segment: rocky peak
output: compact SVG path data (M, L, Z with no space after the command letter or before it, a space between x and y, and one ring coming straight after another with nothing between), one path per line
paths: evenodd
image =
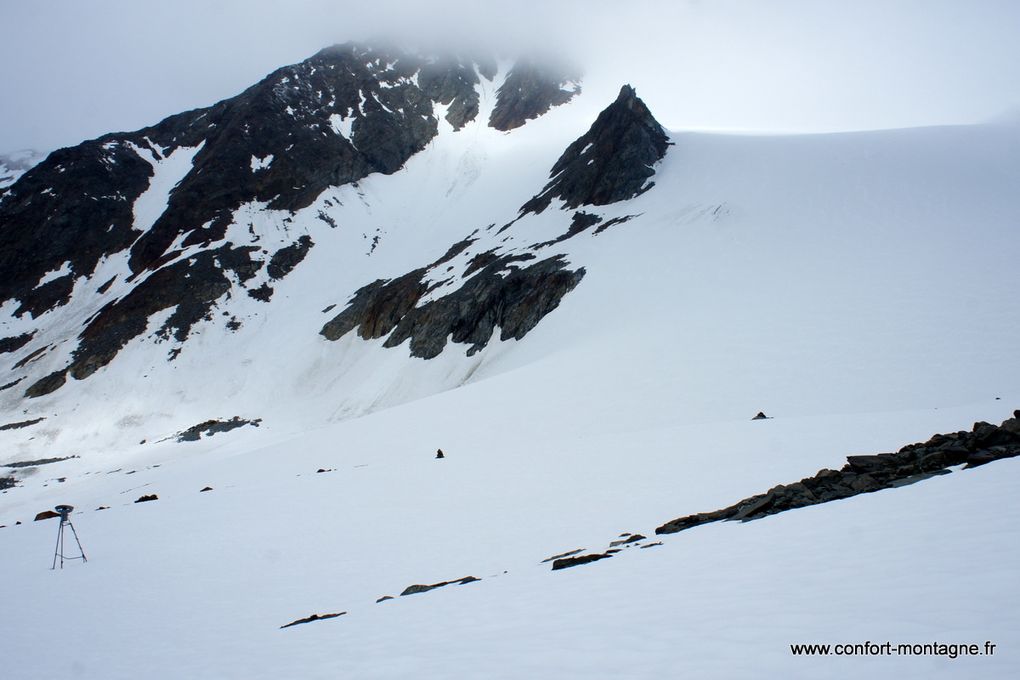
M550 181L539 194L522 206L521 213L540 213L548 207L553 198L560 198L570 210L583 205L603 205L632 198L654 186L649 180L655 173L654 164L663 158L670 143L666 133L630 85L624 85L615 101L601 112L588 131L569 146L550 170Z

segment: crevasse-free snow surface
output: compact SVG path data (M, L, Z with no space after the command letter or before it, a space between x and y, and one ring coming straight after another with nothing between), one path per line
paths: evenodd
M560 72L539 80L510 63L447 62L441 67L355 51L322 53L225 104L52 156L0 191L8 277L2 316L2 451L0 475L16 484L0 493L3 677L194 678L848 677L1010 677L1019 668L1020 460L1011 459L745 523L717 523L654 538L655 527L842 465L847 455L884 452L983 420L998 423L1020 407L1018 344L1020 129L1015 123L802 136L756 136L661 131L638 92L584 87ZM866 642L996 644L995 654L979 656L793 656L791 644ZM57 523L32 518L67 502L89 561L50 571ZM40 229L72 229L90 202L109 220L109 239L55 234L54 262L31 250ZM598 562L552 572L547 557L604 552L624 535L644 534ZM378 152L373 127L414 131L397 160ZM290 162L293 142L318 170L287 186L288 174L259 178ZM349 56L364 68L342 87L319 71ZM87 163L89 183L45 183ZM203 181L216 190L208 205L192 205L194 193ZM621 179L606 191L586 192L608 173ZM202 179L202 173L240 174L237 184ZM534 103L530 106L498 104L501 91ZM343 162L321 163L318 138ZM267 136L252 129L269 114L277 127Z

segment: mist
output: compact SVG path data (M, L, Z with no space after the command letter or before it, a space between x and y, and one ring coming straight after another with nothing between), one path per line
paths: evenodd
M129 0L0 3L0 92L0 153L29 147L48 151L113 131L138 129L182 110L205 106L240 92L276 68L302 60L326 45L348 41L387 41L428 49L488 50L507 55L538 52L571 59L585 71L585 90L611 95L625 82L633 84L661 122L670 128L779 132L815 132L976 123L1020 107L1020 40L1020 3L992 0L963 3L949 0L860 0L855 2L720 0L627 3L572 0L516 4L446 0L427 3L301 0L286 3L231 0L145 3Z

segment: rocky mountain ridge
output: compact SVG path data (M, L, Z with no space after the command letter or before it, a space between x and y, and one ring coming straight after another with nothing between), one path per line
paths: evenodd
M323 194L329 188L353 186L369 175L395 173L439 135L441 119L456 135L479 116L482 82L496 91L485 125L509 133L573 99L581 89L576 72L523 59L512 65L457 56L432 57L354 44L329 47L300 63L279 69L237 96L208 107L178 114L140 131L110 134L51 154L14 183L0 199L0 302L16 321L16 332L0 339L0 351L12 354L10 389L24 380L23 395L31 400L56 392L70 379L85 380L110 363L129 342L144 334L176 344L166 357L173 362L198 324L211 321L217 309L236 330L231 300L239 295L269 304L276 283L300 266L317 241L308 234L286 238L289 228L313 218L335 230L344 211ZM333 341L355 327L364 339L388 336L387 348L411 339L411 355L431 359L445 348L447 338L470 345L469 355L485 345L498 327L501 339L521 339L583 278L584 268L570 270L561 255L537 252L602 220L577 214L562 237L527 245L528 252L501 250L476 232L451 247L449 257L399 277L352 290L346 308L323 327L321 335ZM552 168L555 179L535 201L564 198L566 208L625 200L645 190L652 166L665 153L666 136L630 86ZM272 250L251 223L261 213L282 215L283 241ZM85 321L73 332L47 333L66 305ZM457 285L435 272L457 255L471 258ZM423 282L430 272L443 279L444 296L425 301L440 281Z

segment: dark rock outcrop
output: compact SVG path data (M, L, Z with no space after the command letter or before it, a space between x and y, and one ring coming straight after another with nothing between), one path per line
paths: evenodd
M610 219L602 223L596 228L594 232L596 235L601 233L613 226L625 223L636 217L640 216L640 214L635 215L626 215Z
M11 337L7 337L0 339L0 354L13 352L19 349L28 343L34 337L34 332L30 333L24 333L20 335Z
M552 570L560 570L586 564L608 558L613 554L608 553L596 553L563 558L553 561Z
M30 363L39 358L51 347L48 346L42 346L30 352L13 365L13 369L19 369L25 367Z
M410 311L428 289L422 280L426 273L426 269L418 269L392 280L379 280L358 290L346 308L325 324L319 333L329 340L337 340L357 327L359 336L365 339L373 339L383 337L392 331L403 317Z
M628 545L646 539L646 537L640 534L622 536L617 540L610 542L610 547L612 548L623 545Z
M65 384L67 378L68 368L55 371L40 379L27 388L24 394L25 398L36 398L53 392Z
M15 487L17 479L12 476L8 476L6 477L0 477L0 490L3 490Z
M467 123L475 119L479 111L479 95L476 87L480 82L474 62L452 58L446 58L423 66L418 75L418 83L425 95L434 102L449 106L445 118L455 130L459 130ZM492 80L491 72L487 79Z
M570 225L567 231L559 236L555 239L536 244L535 249L557 244L575 236L583 232L602 221L600 216L580 211L578 211L573 214Z
M314 614L310 616L293 621L280 627L282 629L311 622L325 620L338 617L346 614L346 612L336 612L338 613Z
M418 301L429 291L423 280L426 270L417 270L391 281L378 281L359 290L347 308L324 326L320 333L329 340L336 340L357 327L360 338L369 339L387 336L384 347L395 347L410 339L410 355L426 359L434 358L442 352L449 337L453 342L471 345L467 354L473 354L488 343L496 327L500 328L500 340L521 339L546 315L555 309L564 295L579 283L585 272L583 268L573 271L568 270L562 257L553 257L522 268L517 264L534 256L502 256L487 265L453 292L418 306Z
M24 380L24 376L0 386L0 391L12 388Z
M426 592L439 588L454 584L462 585L482 580L472 576L468 576L463 578L451 581L447 581L429 585L422 585L418 584L409 586L402 591L399 595L404 596Z
M190 427L183 431L176 434L175 437L178 442L198 441L203 436L212 436L219 433L227 432L248 425L259 427L261 419L249 420L236 416L228 420L211 419Z
M35 516L34 521L40 521L60 517L59 514L51 510L47 510L39 513Z
M160 337L185 342L195 324L202 320L211 318L211 311L217 300L231 289L232 283L226 274L233 272L242 281L251 278L262 265L251 260L251 254L258 249L250 245L237 248L228 243L218 248L200 252L191 257L163 267L149 276L122 298L105 305L80 334L78 348L73 352L71 365L66 369L74 379L82 380L109 363L128 342L144 332L151 315L170 308L175 310L156 333Z
M36 287L46 273L60 270L66 262L71 272L68 279L91 275L102 257L128 249L140 234L133 227L132 203L146 189L153 174L152 164L138 154L129 142L146 144L141 138L155 129L130 135L111 135L54 152L22 176L0 201L0 301L16 298L22 302L20 311L37 316L62 298L55 289L42 296ZM158 135L152 139L157 143L170 143L166 135ZM179 116L168 123L169 128L183 120Z
M46 417L41 417L39 418L16 422L0 425L0 431L12 430L17 429L25 428L43 421Z
M579 76L572 68L547 64L540 64L531 60L521 60L514 65L497 92L497 101L489 120L489 126L502 131L508 131L522 126L528 121L545 114L550 108L567 103L580 92Z
M74 279L71 273L51 280L34 288L21 296L21 304L14 312L14 316L19 318L28 313L34 318L41 316L45 312L68 303L74 287Z
M749 521L788 510L851 497L856 495L900 486L950 472L949 468L965 464L965 469L1020 455L1020 411L1014 411L1014 417L997 426L983 422L976 423L971 432L962 431L950 434L937 434L927 441L906 446L895 453L849 456L846 464L839 470L822 470L814 476L792 484L776 486L765 493L748 498L721 510L681 517L656 528L656 534L669 534L720 520Z
M576 549L555 555L545 559L540 563L546 563L554 561L558 559L569 557L575 555L584 551L584 547L580 549Z
M20 468L33 467L50 464L67 460L78 458L78 456L69 456L67 457L56 457L25 461L21 461L4 464L3 467L14 468Z
M670 143L667 135L631 86L624 85L616 101L600 113L587 133L571 144L552 167L549 182L541 193L522 206L521 213L542 213L555 197L562 199L567 208L575 209L583 205L604 205L632 198L652 187L650 179L655 173L653 166L663 158Z
M149 502L158 500L158 495L154 494L150 494L148 495L144 495L135 500L134 503L138 503Z
M271 279L277 280L283 278L288 274L303 260L314 243L309 236L303 235L293 244L277 251L270 259L267 269L267 273Z

